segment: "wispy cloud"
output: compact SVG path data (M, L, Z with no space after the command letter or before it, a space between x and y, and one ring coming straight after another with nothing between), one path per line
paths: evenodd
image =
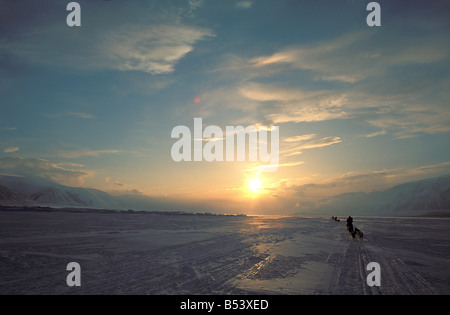
M287 48L268 56L255 57L249 61L256 67L280 67L280 71L285 70L285 66L293 67L299 70L311 70L315 80L336 81L348 83L355 83L371 76L379 75L386 72L390 67L394 66L430 63L440 61L447 57L449 52L449 47L436 38L425 39L426 43L421 43L405 41L392 44L389 50L385 48L374 49L372 41L378 40L375 34L364 32L346 34L333 40L299 47Z
M307 91L299 88L291 87L282 87L271 84L263 84L251 82L239 89L240 94L249 99L263 103L273 102L275 106L271 106L265 117L269 121L275 124L290 122L309 122L348 118L349 114L345 108L347 100L347 94L340 92L323 90L315 91Z
M313 140L312 140L300 145L296 149L302 150L303 149L309 149L320 148L343 142L341 141L343 140L339 137L327 137L319 139Z
M242 9L248 9L252 7L253 3L252 1L247 0L245 1L240 1L236 3L236 7Z
M37 28L29 24L27 20L22 21L21 29L27 29L20 35L0 43L1 50L17 59L28 63L52 66L62 66L67 68L87 70L91 71L98 70L140 71L152 74L168 74L174 72L178 62L189 53L193 51L196 42L215 36L211 30L190 25L183 22L183 17L189 16L202 5L203 1L199 0L190 0L187 5L177 6L168 5L163 9L150 2L134 7L132 13L125 3L113 2L109 5L107 10L99 4L91 4L90 11L96 18L89 31L89 36L80 36L78 31L67 32L67 28L61 27L61 21L57 19L48 19ZM133 21L124 18L121 24L121 13L125 10L133 17ZM109 19L112 15L118 18L113 24Z
M408 182L450 173L450 162L444 162L438 164L426 165L410 168L396 168L377 170L356 172L356 171L345 173L338 176L326 178L306 178L300 183L295 183L295 179L285 179L278 184L276 188L277 193L288 198L293 198L302 202L312 202L345 193L360 192L370 192L380 190L384 190L396 185Z
M450 118L448 114L448 75L439 70L450 57L450 45L442 36L443 32L436 32L418 41L410 36L404 36L396 29L392 29L392 34L373 32L353 32L342 35L330 40L282 48L269 55L258 56L248 59L239 57L229 58L227 66L222 66L219 71L230 73L231 77L240 77L239 87L235 88L243 99L241 109L250 113L255 112L254 108L258 107L258 115L263 115L265 120L274 124L312 122L319 122L340 119L357 119L362 122L383 129L378 133L366 136L371 137L384 134L392 134L398 138L411 137L421 133L432 134L450 132ZM285 81L278 81L279 75L301 77L307 84L314 84L314 89L308 89L304 84L287 86Z
M317 135L313 134L306 135L302 135L293 137L285 138L284 143L290 145L282 151L283 156L288 157L302 154L303 149L304 150L321 148L325 147L340 143L343 141L340 137L329 137L317 138Z
M385 130L380 130L382 131L378 131L370 134L364 135L363 136L363 137L370 138L371 138L382 135L386 135L387 133L387 131Z
M249 83L240 88L239 90L242 95L247 98L250 99L263 102L274 101L297 101L302 100L316 96L321 92L306 91L295 87L277 86L274 84L265 84L250 82Z
M21 149L18 147L8 147L10 148L6 148L2 151L5 153L11 153L19 151Z
M89 157L98 157L102 155L109 154L117 154L125 152L121 150L112 149L114 150L100 150L80 149L82 150L62 151L58 152L57 151L56 156L64 158L68 158Z
M314 139L317 135L313 134L308 134L306 135L301 135L292 137L284 138L283 141L288 142L302 142L302 141Z
M383 129L383 131L389 130L398 138L410 138L422 133L431 134L445 133L450 132L450 118L448 110L444 104L432 104L430 103L422 105L423 109L419 111L410 110L407 104L401 103L388 114L379 115L367 120L368 123L376 127Z
M83 165L63 162L55 162L43 159L31 158L32 159L17 157L7 157L5 158L0 158L0 172L4 174L21 176L42 178L52 180L63 184L72 185L79 185L83 184L85 178L93 176L95 172L91 170L78 169Z
M126 184L118 181L114 181L114 183L113 184L120 187L125 187L128 185Z
M199 8L203 5L204 1L205 0L189 0L189 5L191 10L195 10Z
M53 118L72 117L74 117L84 119L93 119L97 118L95 116L88 113L82 112L65 112L63 113L49 114L46 116Z
M324 137L320 138L315 134L306 134L302 135L284 138L281 144L282 149L280 152L280 158L286 160L290 160L286 158L288 158L302 154L304 150L310 150L322 148L337 144L342 142L342 138L338 137ZM253 164L253 165L243 170L246 171L256 171L260 172L271 167L271 165L261 164ZM292 161L290 162L285 162L278 165L278 168L282 168L298 166L306 163L303 161Z
M212 32L208 30L184 25L159 25L148 28L136 27L128 27L115 31L111 31L103 40L98 50L105 51L101 54L105 60L103 66L123 71L131 71L136 70L146 72L153 74L165 74L174 72L176 64L187 54L193 50L195 43L206 38L214 36Z

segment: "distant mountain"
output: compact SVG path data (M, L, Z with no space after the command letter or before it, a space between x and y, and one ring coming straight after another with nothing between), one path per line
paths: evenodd
M404 183L383 191L376 191L368 193L361 192L341 194L333 197L327 200L320 206L316 209L316 213L339 215L372 215L376 216L381 215L391 216L416 215L423 215L429 213L437 213L450 215L450 175L446 175L440 177L427 179L413 182Z
M72 207L84 207L110 209L122 209L121 205L115 198L104 192L96 189L83 188L64 186L48 180L11 176L0 176L0 204L22 206L31 206Z
M35 178L16 176L8 176L2 175L4 176L0 176L0 184L6 187L20 196L25 198L38 191L56 184L55 182L48 180L39 178Z
M62 190L56 187L49 187L30 195L30 199L37 202L47 204L61 204L73 206L88 206L88 204L77 196L72 194L68 191Z
M8 204L9 203L14 203L18 201L23 200L23 198L6 187L2 185L0 185L0 203Z
M78 187L72 187L58 184L52 181L38 178L31 178L16 176L0 176L0 205L11 206L41 206L59 208L66 207L89 208L120 210L126 210L130 209L137 210L166 211L207 211L199 205L188 204L182 201L167 200L166 198L159 198L136 194L113 196L103 191L95 189Z

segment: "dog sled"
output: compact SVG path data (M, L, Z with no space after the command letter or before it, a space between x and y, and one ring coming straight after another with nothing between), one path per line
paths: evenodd
M332 216L331 219L337 222L341 222L340 221L337 217Z
M351 233L352 238L355 239L355 237L359 237L362 241L364 236L362 232L357 228L353 226L353 219L350 215L349 218L347 220L347 231L350 235Z

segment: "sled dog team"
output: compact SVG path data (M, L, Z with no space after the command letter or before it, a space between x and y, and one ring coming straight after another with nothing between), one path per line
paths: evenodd
M350 215L347 219L347 233L348 231L351 235L353 239L357 236L362 240L364 235L359 229L353 226L353 219ZM332 216L331 219L337 222L341 222L340 221L337 217Z

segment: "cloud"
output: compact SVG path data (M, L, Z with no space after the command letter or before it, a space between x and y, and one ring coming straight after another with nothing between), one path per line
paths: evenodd
M389 46L384 45L388 39L378 38L376 32L356 32L347 34L332 40L301 46L283 49L271 55L252 58L250 62L257 68L266 67L277 67L281 70L285 70L287 66L300 70L310 70L314 80L335 81L347 83L355 83L372 76L378 76L385 73L390 67L397 66L432 63L441 61L448 57L449 51L448 45L442 42L442 38L431 37L412 42L407 39L393 43L389 42ZM375 41L378 46L373 46Z
M285 157L289 157L303 154L303 150L317 149L325 147L340 143L343 141L340 137L329 137L317 138L317 134L306 134L292 137L284 138L283 141L283 149L280 153Z
M21 149L18 147L8 147L10 148L6 148L2 151L5 153L11 153L19 151Z
M371 138L381 135L385 135L387 134L386 130L383 130L369 134L365 135L362 136L367 138Z
M433 176L437 175L450 173L450 161L449 161L441 163L428 165L424 165L419 167L407 169L400 174L398 175L402 175L404 174L408 176L429 176L433 175Z
M187 3L176 5L168 4L163 8L154 2L143 3L137 6L130 6L126 3L111 1L106 10L103 2L89 4L89 11L85 11L84 19L88 21L88 16L95 17L78 29L68 29L59 18L51 18L51 14L43 14L44 10L36 9L33 16L37 20L42 20L38 28L21 15L14 16L15 20L11 22L19 26L15 28L11 27L9 33L4 34L7 39L0 42L0 48L4 54L26 63L50 66L56 66L89 71L102 70L139 71L152 74L169 74L175 71L175 67L180 60L193 50L197 42L215 36L211 30L190 25L182 21L187 16L192 16L193 12L200 7L203 1L192 0ZM62 5L55 3L55 8ZM129 16L134 16L130 22ZM123 15L124 10L127 14Z
M364 38L362 33L354 33L336 39L332 41L328 41L305 46L296 47L283 49L269 56L262 56L251 59L250 61L256 67L280 67L283 69L287 66L300 70L308 70L312 71L316 80L340 81L353 83L363 79L366 75L361 70L360 64L356 65L357 61L349 55L359 54L361 51L355 47L355 43Z
M327 137L323 138L309 141L295 148L299 150L308 149L320 148L343 142L341 141L343 140L339 137Z
M289 154L284 154L285 157L295 156L296 155L300 155L304 153L301 151L294 151L296 152L287 153Z
M306 134L308 135L303 135L291 137L285 138L284 137L283 141L288 142L301 142L306 140L310 140L316 137L316 135L314 134Z
M227 55L213 72L227 83L214 90L210 90L201 98L205 100L201 113L209 116L236 113L238 117L232 122L241 124L262 122L275 125L291 123L311 123L335 120L350 120L381 130L364 136L370 138L382 135L391 135L397 138L415 137L420 134L433 134L450 132L450 119L448 108L450 78L448 72L442 70L450 59L450 47L443 31L424 34L420 31L419 37L403 33L401 24L398 29L393 27L389 32L358 31L344 34L329 40L300 45L276 48L273 53L246 58L235 55ZM417 25L409 25L414 30Z
M0 158L0 172L4 174L21 176L42 178L58 182L58 183L70 185L79 185L83 184L85 178L93 176L95 172L91 170L85 170L79 169L83 165L61 162L54 162L42 159L14 157L8 157L4 158Z
M433 134L450 132L450 117L448 113L448 94L446 87L449 82L448 75L437 73L432 80L432 84L428 82L432 72L426 68L419 67L421 71L428 71L427 76L420 78L412 84L406 77L417 76L412 69L386 75L382 81L367 79L363 82L333 90L307 90L290 86L282 86L275 84L249 82L243 85L239 90L240 95L247 99L258 103L257 107L265 120L273 124L311 122L318 122L339 119L356 119L383 130L378 133L370 134L366 137L372 137L387 134L393 134L398 138L412 137L420 133ZM424 84L417 84L423 80Z
M338 176L315 181L311 181L301 185L291 184L279 188L292 191L299 196L330 196L344 193L357 192L368 192L387 189L393 186L407 182L441 175L450 173L450 161L441 163L408 168L396 168L379 170L355 172L349 172Z
M167 74L175 71L175 65L186 55L194 49L195 43L206 38L214 36L212 32L208 30L184 25L159 25L148 28L136 27L128 27L115 31L109 32L98 48L104 59L103 67L124 71L141 71L153 74Z
M106 185L102 189L107 192L113 194L118 194L125 195L123 194L138 195L144 195L144 192L139 189L136 188L131 185L118 180L113 180L113 179L109 177L104 177L104 181Z
M450 117L446 108L437 104L424 103L422 106L422 110L412 110L405 104L399 103L397 107L393 109L389 114L379 115L376 116L367 120L368 123L374 126L382 129L391 131L396 138L406 138L413 137L420 133L429 134L446 133L450 132Z
M240 9L247 9L251 8L253 4L252 1L240 1L236 3L236 7Z
M306 91L296 88L266 84L257 83L253 82L249 82L249 83L239 89L240 93L245 97L249 99L258 101L262 102L275 101L295 101L304 100L315 96L319 94L318 92Z
M46 116L53 118L70 117L74 117L84 119L95 119L95 116L92 115L88 113L80 112L64 112L66 113L49 114Z
M322 111L318 109L311 108L303 109L296 108L294 106L289 109L283 111L286 112L272 114L265 116L274 124L278 124L292 122L296 123L305 122L316 122L337 119L341 119L348 118L347 114L343 113L336 112Z
M110 150L97 150L83 149L81 150L65 151L61 151L56 154L58 157L67 158L89 157L98 157L102 155L109 154L117 154L125 152L121 150L114 150L116 149Z
M444 32L438 31L425 35L421 32L419 38L395 28L388 32L367 32L363 31L348 33L330 40L295 46L281 48L271 54L246 58L229 58L229 67L220 68L243 78L238 90L241 96L257 104L260 115L264 115L265 120L274 124L310 122L318 122L339 119L356 119L381 129L380 133L366 136L371 137L384 134L392 134L398 138L413 137L420 133L433 134L450 132L450 117L448 113L448 100L450 96L447 87L450 81L448 73L442 71L450 57L450 46L444 37ZM278 77L292 77L303 79L302 86L286 86L286 81L277 83ZM312 89L306 88L310 84L314 84ZM264 84L255 80L264 80Z
M204 1L205 0L189 0L189 5L191 10L195 10L199 8L203 5Z
M293 162L280 164L279 167L289 167L296 166L304 164L304 162L303 161L299 161L297 162Z
M260 102L262 104L260 108L267 104L265 119L275 124L293 122L297 123L302 122L312 122L348 118L350 115L345 108L348 98L346 94L341 92L322 90L308 91L294 87L283 87L272 84L265 84L250 82L239 89L240 94L248 99Z

